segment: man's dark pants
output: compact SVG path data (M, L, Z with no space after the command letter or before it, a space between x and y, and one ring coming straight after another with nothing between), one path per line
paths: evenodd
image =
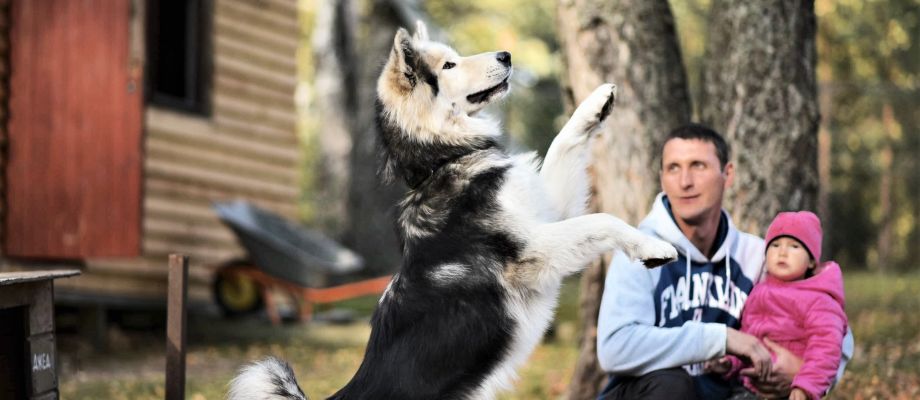
M737 388L743 390L743 386L730 384L714 374L707 374L691 377L682 367L654 371L645 375L636 377L616 377L597 399L600 400L666 399L685 400L704 400L727 399L733 396L733 390Z
M666 400L697 400L693 379L682 367L654 371L637 377L618 377L616 386L602 394L598 400L620 400L643 399L655 400L659 399Z

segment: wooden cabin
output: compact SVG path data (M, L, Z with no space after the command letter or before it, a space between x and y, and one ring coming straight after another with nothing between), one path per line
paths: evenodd
M168 253L179 252L190 255L189 302L209 303L214 266L244 254L231 231L220 223L210 205L217 200L245 199L289 218L296 218L299 189L300 149L296 133L294 95L297 82L296 54L300 38L297 0L79 0L0 0L0 191L2 249L0 271L79 267L81 276L60 281L54 288L57 301L96 304L165 304Z

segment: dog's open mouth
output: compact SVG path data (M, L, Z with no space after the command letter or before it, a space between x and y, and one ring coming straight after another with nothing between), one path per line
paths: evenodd
M489 99L495 94L502 92L508 89L508 78L505 78L502 82L497 85L487 89L467 96L467 99L469 102L474 104L483 102Z

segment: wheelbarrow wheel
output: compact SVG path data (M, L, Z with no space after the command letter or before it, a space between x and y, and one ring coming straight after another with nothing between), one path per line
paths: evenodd
M226 317L237 317L250 314L261 309L263 305L261 289L258 283L250 277L239 271L250 264L240 261L234 261L221 266L217 271L213 286L213 292L216 303Z

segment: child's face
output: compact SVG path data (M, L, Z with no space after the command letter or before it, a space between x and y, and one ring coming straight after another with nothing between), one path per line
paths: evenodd
M807 270L814 267L814 265L808 252L802 243L797 240L790 237L781 237L772 241L768 246L766 253L766 261L768 273L775 278L785 281L791 281L798 280L803 278Z

